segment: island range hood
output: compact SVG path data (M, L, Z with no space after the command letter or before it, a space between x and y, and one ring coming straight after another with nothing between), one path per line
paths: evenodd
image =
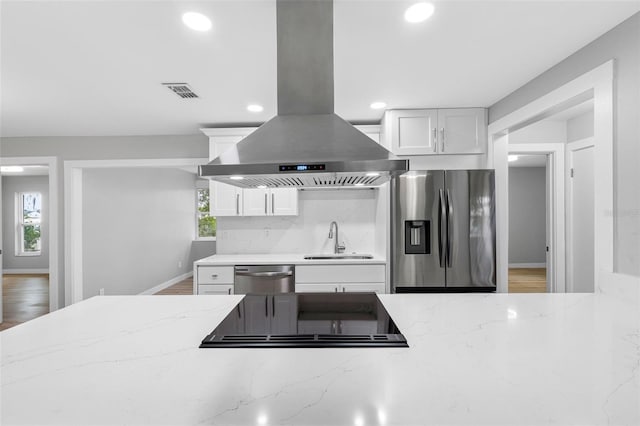
M400 159L334 113L333 50L333 4L331 0L277 0L277 100L278 114L240 142L209 163L199 167L199 176L245 188L377 186L409 169L408 160Z

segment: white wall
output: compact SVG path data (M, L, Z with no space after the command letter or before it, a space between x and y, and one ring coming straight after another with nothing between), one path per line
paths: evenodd
M614 237L615 271L640 277L640 194L637 183L640 179L640 122L638 118L640 109L640 13L637 13L616 27L507 96L489 108L489 122L491 123L520 108L604 63L612 59L616 60L614 70L614 141L613 145L614 161L613 167L614 177Z
M533 263L544 264L546 260L546 194L545 167L509 167L509 264L529 264Z
M567 139L567 126L565 121L544 120L529 125L509 134L509 144L518 144L523 143L527 144L536 143L565 143Z
M346 246L345 252L376 253L376 240L377 190L366 189L352 190L309 190L299 191L299 216L265 217L218 217L217 254L244 253L332 253L334 248L334 239L328 240L330 222L336 220L339 226L339 241Z
M138 294L178 276L191 271L190 254L195 231L195 175L176 169L148 168L86 169L83 174L83 297L87 298L99 294L99 288L105 288L105 294Z
M3 262L2 267L5 273L10 273L15 270L49 269L49 224L48 220L49 208L49 190L48 176L6 176L2 177L2 192ZM38 192L42 194L42 215L41 238L41 256L15 256L15 238L16 233L15 220L15 197L17 192Z
M567 121L567 142L571 142L576 141L590 137L593 137L594 133L594 113L595 112L591 111L574 118Z

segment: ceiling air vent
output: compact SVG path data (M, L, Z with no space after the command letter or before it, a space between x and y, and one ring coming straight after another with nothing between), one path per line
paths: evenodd
M167 87L180 97L185 99L188 98L198 98L198 95L195 94L189 86L188 84L184 83L161 83L166 87Z

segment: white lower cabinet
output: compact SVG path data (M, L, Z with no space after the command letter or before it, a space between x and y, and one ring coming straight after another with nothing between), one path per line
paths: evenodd
M197 266L194 275L194 294L203 295L225 295L234 294L234 266Z
M300 265L296 267L296 282L295 289L297 293L320 292L368 292L385 293L386 287L385 283L386 273L386 269L385 265Z
M233 294L233 284L204 284L198 285L198 295L229 295Z

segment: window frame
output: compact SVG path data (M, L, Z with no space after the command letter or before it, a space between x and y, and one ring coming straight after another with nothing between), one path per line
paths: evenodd
M37 191L15 192L15 215L14 219L15 239L15 257L27 257L42 256L42 246L43 248L42 235L43 225L42 221L43 209L43 197L41 192ZM34 221L28 223L24 221L24 194L37 194L40 198L40 218ZM39 226L40 232L40 246L38 251L24 251L25 235L25 226Z
M209 236L202 237L199 233L199 221L201 217L206 216L213 217L210 210L211 206L211 192L209 187L197 187L194 192L195 196L195 241L216 241L216 236ZM201 212L199 209L199 191L209 191L209 212ZM216 234L217 236L217 226L216 228Z

